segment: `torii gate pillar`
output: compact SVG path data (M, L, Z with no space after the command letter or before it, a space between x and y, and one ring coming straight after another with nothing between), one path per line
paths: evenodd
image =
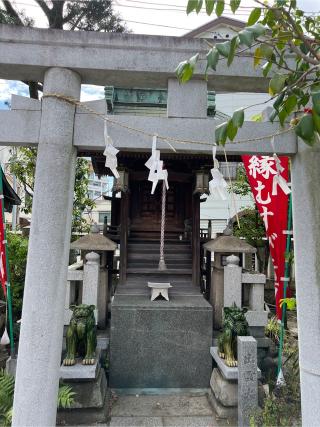
M320 413L320 337L320 247L320 194L319 190L320 174L320 148L318 144L311 148L301 141L299 141L297 154L293 157L292 168L293 212L294 242L296 277L297 306L299 341L300 378L301 384L301 400L303 425L309 427L319 425Z
M42 110L35 180L32 221L29 244L18 359L13 412L13 426L56 426L57 399L63 330L63 314L70 239L76 156L76 149L73 145L73 137L75 106L54 98L44 98L42 102ZM46 71L44 81L44 94L57 93L79 99L81 84L80 76L71 70L60 68L51 68Z

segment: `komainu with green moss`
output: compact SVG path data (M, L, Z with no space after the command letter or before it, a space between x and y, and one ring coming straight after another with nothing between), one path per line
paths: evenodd
M241 309L234 305L233 307L224 307L224 315L222 332L218 338L218 346L219 356L224 359L227 366L233 367L237 366L237 336L248 336L248 325L247 321L245 317L245 310Z
M77 356L84 357L82 363L86 365L93 365L96 360L96 347L97 343L95 318L94 313L95 305L88 305L83 304L76 306L71 306L70 308L73 312L66 334L66 347L67 353L63 363L66 366L75 365Z

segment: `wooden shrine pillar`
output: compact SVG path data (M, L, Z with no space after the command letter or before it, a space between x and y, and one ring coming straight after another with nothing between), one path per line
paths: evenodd
M129 213L129 192L127 191L121 193L120 221L120 273L119 271L120 279L120 284L124 284L126 282L127 268L127 262L128 240Z
M200 194L196 193L197 194L193 194L192 201L192 284L195 286L200 286Z

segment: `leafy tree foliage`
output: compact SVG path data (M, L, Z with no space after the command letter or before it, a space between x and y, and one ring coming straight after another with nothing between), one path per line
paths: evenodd
M38 5L43 11L48 23L49 28L59 29L92 31L115 32L123 32L127 30L119 15L115 13L113 9L112 0L65 1L67 0L51 1L35 0ZM11 173L15 174L18 180L23 184L26 194L24 210L27 213L31 212L37 151L35 148L20 148L11 156L10 163ZM91 209L95 205L88 197L87 191L89 170L88 162L84 159L77 159L75 186L73 212L73 223L72 227L73 231L82 232L86 230L88 226L83 216L83 212L87 209ZM26 26L34 26L34 20L18 9L17 5L8 0L2 0L3 7L0 6L0 23L12 24ZM39 98L39 93L42 89L42 84L35 82L25 82L29 87L30 97L37 99Z
M276 0L271 4L258 0L254 0L257 6L252 9L245 28L230 40L212 45L206 56L206 76L210 72L215 71L221 62L230 66L233 62L235 57L249 54L252 58L254 68L260 67L264 77L269 78L269 93L273 101L273 112L269 120L278 120L283 127L288 120L298 136L310 145L320 140L320 17L309 15L297 7L297 0ZM224 145L227 140L233 141L243 124L245 107L235 112L230 120L217 126L215 134L217 143ZM222 15L226 3L225 0L189 0L187 6L187 13L195 12L199 13L204 6L209 16L214 12L218 16ZM186 82L192 77L198 61L202 59L198 53L188 60L181 62L175 70L180 82ZM231 9L234 14L241 4L241 0L230 0ZM295 117L291 119L293 113Z
M73 208L73 213L72 232L83 232L88 230L88 225L83 216L84 211L92 209L94 206L94 202L88 196L89 170L89 164L87 160L83 158L77 158L74 193ZM23 184L26 194L24 205L24 213L31 213L32 209L32 202L36 164L37 149L22 147L13 153L10 159L10 170L17 178L19 182Z

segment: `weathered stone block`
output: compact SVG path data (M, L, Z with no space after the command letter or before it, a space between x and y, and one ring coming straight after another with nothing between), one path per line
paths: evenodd
M109 397L110 399L105 372L100 368L97 379L92 381L78 380L65 380L64 384L71 386L73 391L76 393L74 402L69 409L60 409L57 414L58 424L63 425L77 425L81 424L90 425L100 422L106 422L109 410Z
M110 348L110 383L113 388L161 388L208 387L212 368L212 361L208 350L212 341L212 306L201 296L186 296L172 295L169 302L161 300L152 302L142 295L121 295L117 294L112 305Z
M193 118L207 118L207 84L205 81L195 80L190 81L187 85L181 85L176 78L168 79L168 88L167 111L168 117Z
M249 295L249 305L251 310L258 311L264 311L264 284L251 284L250 288L251 287Z
M228 419L237 417L237 408L236 406L232 407L227 407L222 405L216 398L211 390L210 391L208 395L208 399L214 410L215 411L218 418L226 418Z
M257 408L258 406L258 388L257 365L257 343L255 339L249 336L243 337L239 336L237 340L238 344L238 420L238 424L240 427L245 426L249 426L250 417Z
M242 272L242 268L236 265L229 264L224 269L224 300L223 307L231 307L234 303L238 307L242 307L242 285L241 280Z
M98 376L100 369L99 359L100 357L100 349L97 349L96 354L96 361L94 365L82 365L82 359L77 359L77 363L72 366L64 366L63 363L60 367L60 378L64 380L94 380Z
M265 327L268 321L268 312L266 311L260 311L248 310L245 315L249 325L249 327Z
M214 368L211 376L210 383L210 387L216 398L223 406L237 406L238 400L238 386L237 381L226 380L222 375L218 368Z
M210 347L210 352L214 360L217 364L220 371L226 379L231 380L237 380L238 378L238 367L230 367L225 364L223 360L219 357L218 352L218 348L216 347ZM259 368L257 368L257 373L259 379L261 375L261 372Z

